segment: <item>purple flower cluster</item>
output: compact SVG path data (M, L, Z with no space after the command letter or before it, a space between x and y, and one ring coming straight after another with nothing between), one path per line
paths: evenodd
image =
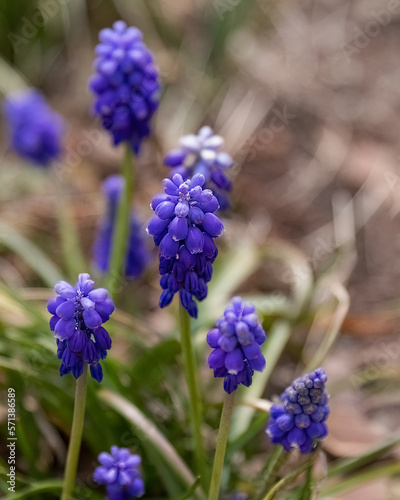
M154 242L159 248L159 268L161 276L160 284L163 290L159 304L161 308L170 304L175 293L179 291L181 303L193 318L197 318L197 305L192 297L202 301L207 295L207 284L212 278L212 265L218 252L214 239L222 234L224 230L222 222L214 213L219 207L217 200L210 189L203 189L205 178L202 174L195 174L192 179L183 180L181 174L176 174L170 179L164 179L164 194L155 195L150 205L155 213L148 226L148 233L153 236Z
M98 459L101 465L96 468L93 477L94 482L101 485L106 485L107 495L108 500L128 500L141 497L144 493L144 483L139 468L142 458L138 455L131 454L129 450L125 448L119 448L116 446L111 446L111 453L103 452L99 454Z
M224 377L224 389L229 395L238 388L240 383L247 387L251 386L254 371L263 371L266 363L260 347L264 343L266 336L262 326L255 312L255 308L251 303L245 302L239 297L235 297L216 323L216 328L210 331L207 336L207 342L213 349L208 359L209 367L214 370L214 377Z
M230 155L222 151L224 144L224 139L218 135L214 135L213 131L209 126L205 126L200 129L197 135L192 134L181 137L178 148L172 150L165 156L164 161L166 166L174 168L174 172L181 174L184 179L192 176L197 173L203 174L206 181L206 187L212 189L219 202L221 209L226 209L230 206L227 194L232 189L232 184L226 174L227 169L232 165L233 161Z
M47 310L53 315L50 321L50 327L56 336L58 349L57 354L62 361L60 372L61 376L71 372L76 379L83 373L83 368L85 363L89 364L92 377L100 383L103 376L100 360L106 358L107 352L111 347L111 340L107 331L101 325L107 321L114 310L114 304L105 288L94 289L94 283L90 278L89 274L84 273L79 275L78 280L74 287L64 281L58 282L55 286L56 298L49 301Z
M62 118L49 107L43 95L36 90L31 89L13 94L5 99L4 108L4 112L8 127L11 144L14 150L23 157L28 159L38 165L45 167L49 165L51 161L57 158L60 154L63 145L61 145L64 132L64 123Z
M327 380L327 375L322 368L298 378L281 394L281 404L271 406L270 420L266 431L274 444L281 444L287 452L298 447L303 454L311 453L314 449L316 441L325 438L328 434L328 429L325 422L330 412L328 404L329 397L325 389L325 384Z
M112 242L119 201L125 185L124 178L118 174L107 178L103 184L102 189L107 199L107 204L106 215L100 224L94 244L93 249L94 260L99 270L103 272L108 272L111 255ZM145 244L142 232L142 227L134 211L132 211L129 224L129 231L125 264L125 276L129 278L132 277L138 277L142 274L150 259L150 255Z
M150 134L150 120L157 108L159 103L160 86L158 80L158 71L154 63L152 55L144 43L141 31L135 27L128 27L124 21L118 21L113 24L113 29L108 28L101 30L99 35L100 43L96 48L97 59L94 64L96 72L90 82L90 88L97 97L94 108L96 114L101 117L103 126L112 134L116 145L124 141L129 142L136 153L138 153L142 140Z

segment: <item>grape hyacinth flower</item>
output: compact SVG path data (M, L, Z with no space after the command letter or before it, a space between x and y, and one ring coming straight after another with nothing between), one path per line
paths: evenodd
M231 191L232 185L230 180L225 173L233 163L231 156L225 152L221 151L224 145L224 139L220 136L214 134L212 129L208 126L204 126L199 131L197 135L191 134L181 137L178 148L172 150L164 157L164 164L169 167L173 168L175 173L180 173L185 180L197 173L201 173L205 176L206 182L205 186L212 189L219 202L220 206L222 210L229 208L229 202L227 194Z
M296 379L281 395L281 403L271 407L270 417L267 432L273 444L281 444L286 451L298 448L303 455L313 452L317 441L325 438L328 434L328 429L325 422L330 412L328 404L329 397L325 388L327 377L326 373L321 367L312 372Z
M197 305L192 297L200 301L207 296L207 284L212 278L212 265L218 253L214 240L224 232L223 222L214 214L220 205L210 189L203 189L205 178L203 174L195 174L192 179L183 180L181 174L176 174L170 179L164 179L164 194L154 195L151 206L155 213L147 228L148 233L153 236L155 245L159 247L159 268L161 276L160 284L163 290L159 304L161 308L170 304L175 294L179 291L180 299L182 305L192 317L197 318Z
M101 465L96 468L93 477L94 482L101 485L106 485L107 495L108 500L128 500L132 498L138 498L144 495L144 483L139 468L142 458L138 455L131 454L129 450L125 448L119 448L116 446L111 446L111 453L103 452L99 454L98 459Z
M97 45L96 50L97 57L94 63L96 74L90 79L90 88L96 97L94 112L101 117L103 126L113 135L115 145L125 141L131 144L134 151L138 154L142 140L150 134L150 121L159 104L160 90L158 71L153 60L152 54L143 42L143 35L137 27L128 27L124 21L116 21L111 28L107 28L100 31L99 38L101 43Z
M107 322L114 309L114 303L109 297L108 291L103 288L95 289L89 274L84 273L79 275L78 280L74 287L65 281L61 281L56 284L54 289L57 295L56 299L51 299L48 304L48 311L53 315L50 321L50 327L56 336L58 349L57 356L62 362L60 369L60 375L62 376L71 372L76 379L82 375L84 363L89 364L92 377L100 383L103 377L100 360L105 359L112 343L108 333L102 324Z
M51 161L59 157L62 147L62 140L65 128L63 120L60 115L51 109L47 103L44 96L38 91L33 89L14 93L8 96L4 103L4 114L7 122L12 148L21 156L31 161L38 166L47 167Z
M93 248L94 261L98 269L103 272L107 272L109 267L113 237L119 203L124 189L125 181L123 177L119 175L115 175L107 178L102 185L102 190L107 199L107 204L106 215L100 224ZM127 250L125 261L125 276L129 278L138 278L143 272L150 260L150 256L141 233L142 227L134 211L132 211L130 217Z
M242 297L235 297L216 323L216 328L210 331L207 336L207 343L213 350L208 359L209 367L214 370L214 377L224 377L224 390L229 394L236 390L240 384L250 387L254 371L263 371L266 363L260 347L266 339L266 335L260 322L255 312L255 308L250 302L243 302Z

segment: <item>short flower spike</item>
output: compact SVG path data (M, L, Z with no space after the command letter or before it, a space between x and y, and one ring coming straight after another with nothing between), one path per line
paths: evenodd
M324 439L328 434L328 429L325 422L330 412L328 404L329 397L325 388L327 377L326 373L321 367L314 371L296 379L281 395L281 403L271 407L270 420L266 431L273 444L281 444L287 452L293 449L300 449L301 454L307 454L313 451L318 441Z
M94 112L101 117L103 127L112 134L115 145L124 142L129 142L137 155L142 141L151 133L150 121L159 104L160 91L159 74L153 60L152 54L143 42L143 35L137 27L128 27L124 21L116 21L111 28L102 29L99 35L100 43L96 48L97 59L94 64L96 73L92 77L90 81L90 88L96 97Z
M47 167L51 162L59 157L62 149L62 141L65 129L64 122L60 115L51 109L42 94L36 90L30 89L25 91L13 93L7 97L4 103L4 113L8 127L8 131L13 149L21 156L31 161L38 166Z
M212 129L208 126L204 126L199 131L197 135L191 134L181 137L178 148L172 150L165 156L164 161L166 166L173 168L174 173L180 173L185 180L197 173L203 174L206 181L205 187L210 188L214 193L218 200L222 210L229 208L229 203L228 194L231 190L232 186L231 182L226 173L233 163L231 156L222 150L224 145L224 140L220 135L215 135Z
M100 360L105 359L108 351L111 347L111 338L102 324L107 322L114 309L114 304L105 288L95 289L89 274L84 273L79 275L75 288L65 281L58 282L55 286L56 298L49 301L48 310L52 316L50 320L50 327L56 336L58 349L57 356L62 362L60 369L60 375L62 376L71 372L75 378L79 378L83 371L84 362L89 364L92 377L100 383L103 377Z
M93 477L95 483L106 486L108 500L129 500L132 498L138 498L143 496L144 492L144 483L139 468L142 458L138 455L131 454L129 450L125 448L119 448L116 446L111 446L111 453L103 452L99 454L98 459L101 465L96 468Z
M216 328L210 331L207 336L207 342L213 349L208 359L209 367L214 370L214 377L224 377L224 390L229 394L236 390L240 384L250 387L254 371L263 371L266 363L260 347L264 343L266 336L262 326L255 312L255 308L250 302L245 302L239 297L235 297L216 323Z
M197 174L191 179L184 180L180 174L176 174L170 179L164 179L164 194L155 195L150 205L155 213L148 226L147 231L153 238L155 243L159 248L159 268L161 276L160 285L163 290L159 304L161 308L170 304L175 293L179 291L181 303L192 317L197 317L197 306L193 297L200 301L207 296L207 283L212 279L212 265L218 253L214 239L222 235L224 227L221 221L214 213L220 207L217 200L210 189L203 189L205 179L202 174Z

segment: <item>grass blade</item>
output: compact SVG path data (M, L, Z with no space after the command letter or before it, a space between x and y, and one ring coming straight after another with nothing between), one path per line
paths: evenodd
M157 451L174 472L181 480L186 487L191 487L196 479L170 442L160 432L137 407L121 396L113 393L107 390L101 390L98 394L101 399L118 412L131 423L138 433L138 436L143 436ZM204 497L200 492L195 495L200 499L204 500Z
M48 286L53 287L56 282L62 280L62 273L50 259L33 243L27 238L23 236L15 230L3 223L0 223L0 243L2 244L21 257L37 274Z
M2 498L5 500L17 500L21 499L26 498L35 494L53 491L61 491L62 487L62 480L51 480L35 483L34 483L29 487L25 489L20 492L11 493Z
M289 322L281 320L275 323L264 345L263 354L267 361L266 369L261 373L257 373L254 378L252 385L243 392L239 389L239 395L242 401L258 399L262 396L266 385L280 357L291 334L291 326ZM256 409L253 407L241 406L236 408L233 417L230 438L232 440L237 440L242 434L246 432L250 424Z

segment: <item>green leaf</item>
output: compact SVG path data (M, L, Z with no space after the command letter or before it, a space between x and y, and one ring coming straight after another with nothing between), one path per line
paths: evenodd
M261 398L267 383L280 357L291 334L291 324L287 321L281 320L275 322L271 331L263 347L263 354L267 362L265 370L261 373L255 373L252 385L248 388L241 388L238 390L241 400ZM230 437L231 440L238 440L240 436L246 432L249 427L256 409L251 407L241 406L236 408L233 416Z
M7 247L12 251L20 256L24 261L27 264L36 272L49 287L53 287L56 282L62 280L62 273L55 265L35 244L12 228L3 223L0 222L0 243Z
M272 487L268 493L264 498L264 500L273 500L280 491L287 486L296 479L303 473L308 470L312 468L318 455L317 450L313 454L304 464L285 476Z
M196 323L196 326L208 325L221 315L232 295L238 288L247 279L256 271L260 264L260 252L255 243L246 239L226 253L216 266L214 271L213 278L209 286L209 291L207 300L199 304L199 319Z
M197 478L191 487L179 500L186 500L192 497L200 484L200 477L197 477Z
M62 480L50 480L46 481L34 483L29 487L19 492L18 491L10 493L3 498L3 500L16 500L23 499L38 493L42 493L52 491L61 491L63 483Z
M400 463L394 463L396 464L385 465L380 467L370 468L347 479L340 479L335 485L326 485L322 490L320 494L320 498L334 497L348 490L356 488L360 485L364 485L376 479L400 474Z
M400 443L400 433L397 433L392 437L358 457L346 459L334 462L328 469L327 477L330 478L342 474L346 474L364 466L374 462L380 458L380 457L394 448Z

